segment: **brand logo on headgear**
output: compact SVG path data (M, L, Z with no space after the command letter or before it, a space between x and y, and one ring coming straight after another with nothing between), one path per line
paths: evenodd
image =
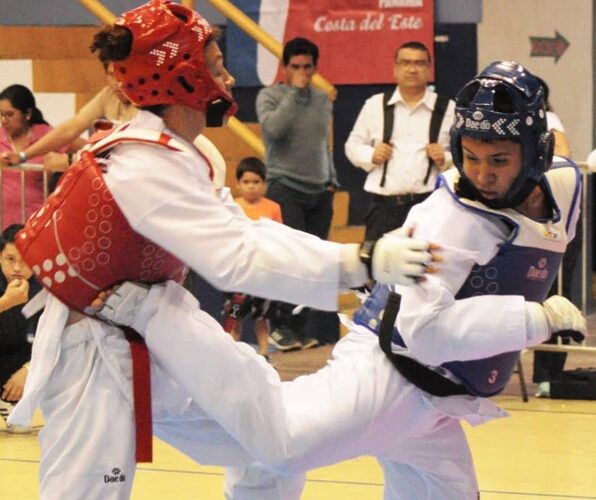
M490 122L488 120L476 121L471 118L467 117L465 121L465 126L467 129L474 130L484 130L482 131L490 130L491 126Z
M527 278L534 281L544 281L548 278L549 270L547 264L547 260L545 257L538 260L537 266L530 266L527 273Z

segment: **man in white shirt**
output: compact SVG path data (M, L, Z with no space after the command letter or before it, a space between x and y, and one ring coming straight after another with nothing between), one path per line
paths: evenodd
M376 239L386 232L402 225L411 207L425 199L433 189L437 174L450 163L449 144L449 129L453 120L454 102L431 91L427 86L431 73L431 60L429 50L420 42L407 42L397 49L393 74L398 85L393 92L373 95L364 104L345 145L346 156L356 166L369 172L363 189L373 195L372 204L366 219L366 239Z

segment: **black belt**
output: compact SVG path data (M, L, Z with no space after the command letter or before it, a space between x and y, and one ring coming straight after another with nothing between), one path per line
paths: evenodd
M396 195L385 195L373 194L373 200L377 202L388 203L399 205L411 205L419 203L423 201L430 196L431 192L424 193L411 193Z
M424 391L435 396L444 397L455 395L468 395L470 394L465 387L452 381L427 367L408 357L392 352L391 345L391 339L396 317L400 307L401 297L394 292L390 292L381 322L379 334L379 343L381 348L394 366L404 378Z

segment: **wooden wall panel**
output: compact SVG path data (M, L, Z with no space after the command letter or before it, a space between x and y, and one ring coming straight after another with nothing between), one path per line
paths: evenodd
M24 26L0 26L0 58L5 59L63 59L68 58L83 59L97 59L89 50L94 34L98 31L99 27L70 27Z
M77 93L75 97L75 108L77 112L88 102L95 96L96 92L84 92L80 93Z
M246 156L255 156L256 154L254 150L240 139L227 127L216 128L206 128L205 135L222 151L228 151L233 154L229 157L240 159ZM256 123L246 123L247 127L258 136L261 137L260 126Z
M35 59L32 61L33 75L33 87L36 92L62 92L85 93L90 92L94 93L103 87L106 83L105 73L101 64L97 59Z
M333 215L331 223L332 226L345 226L348 224L348 220L350 199L350 195L348 191L338 191L334 194L333 205Z

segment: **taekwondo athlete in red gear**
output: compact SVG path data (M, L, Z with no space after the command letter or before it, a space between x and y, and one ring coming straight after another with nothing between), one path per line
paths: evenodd
M336 346L327 366L313 374L283 384L273 369L225 336L208 335L197 319L187 292L172 282L151 287L150 292L127 283L129 298L147 295L136 307L132 325L141 333L160 364L192 395L194 401L244 446L256 459L289 480L293 473L297 480L307 470L363 455L376 456L385 474L384 498L407 500L414 498L477 499L479 488L461 420L476 425L507 414L486 397L499 392L509 378L520 351L556 335L572 335L579 341L586 333L586 321L574 305L559 295L545 299L568 241L573 238L578 215L580 180L576 166L566 161L552 165L552 136L547 132L542 89L536 78L519 64L499 61L490 65L457 94L456 119L450 133L456 168L442 175L437 189L427 200L412 209L406 224L415 227L415 235L439 242L446 257L439 271L412 287L396 287L402 299L397 321L388 320L389 347L387 355L380 346L378 337L388 286L379 285L348 325L350 331ZM131 317L127 303L115 296L106 312L115 322ZM235 469L235 478L259 477L259 465ZM197 382L215 374L224 390ZM176 322L178 342L172 344L166 325ZM229 481L227 490L240 495L248 490ZM255 480L250 491L258 499L260 484Z
M130 347L120 329L85 316L92 292L126 279L154 280L178 275L182 260L218 287L335 309L339 289L363 284L369 277L358 246L333 244L291 230L252 222L214 195L211 165L191 144L207 124L220 125L237 109L228 88L234 82L223 66L223 58L209 24L195 12L173 2L155 0L124 14L93 43L113 63L124 92L141 109L135 119L94 145L18 238L25 257L50 293L33 351L32 368L22 401L11 417L15 423L28 421L37 406L41 407L47 424L40 435L41 450L40 477L42 498L128 498L135 470L134 443L135 435ZM154 433L204 463L244 465L253 459L191 400L186 392L151 362ZM390 236L376 244L371 264L377 279L412 283L432 258L428 242ZM204 328L217 335L218 323L196 307ZM192 447L183 434L191 427L199 447ZM80 212L80 218L65 220L74 205ZM285 498L278 486L269 498ZM173 342L176 327L169 325Z

